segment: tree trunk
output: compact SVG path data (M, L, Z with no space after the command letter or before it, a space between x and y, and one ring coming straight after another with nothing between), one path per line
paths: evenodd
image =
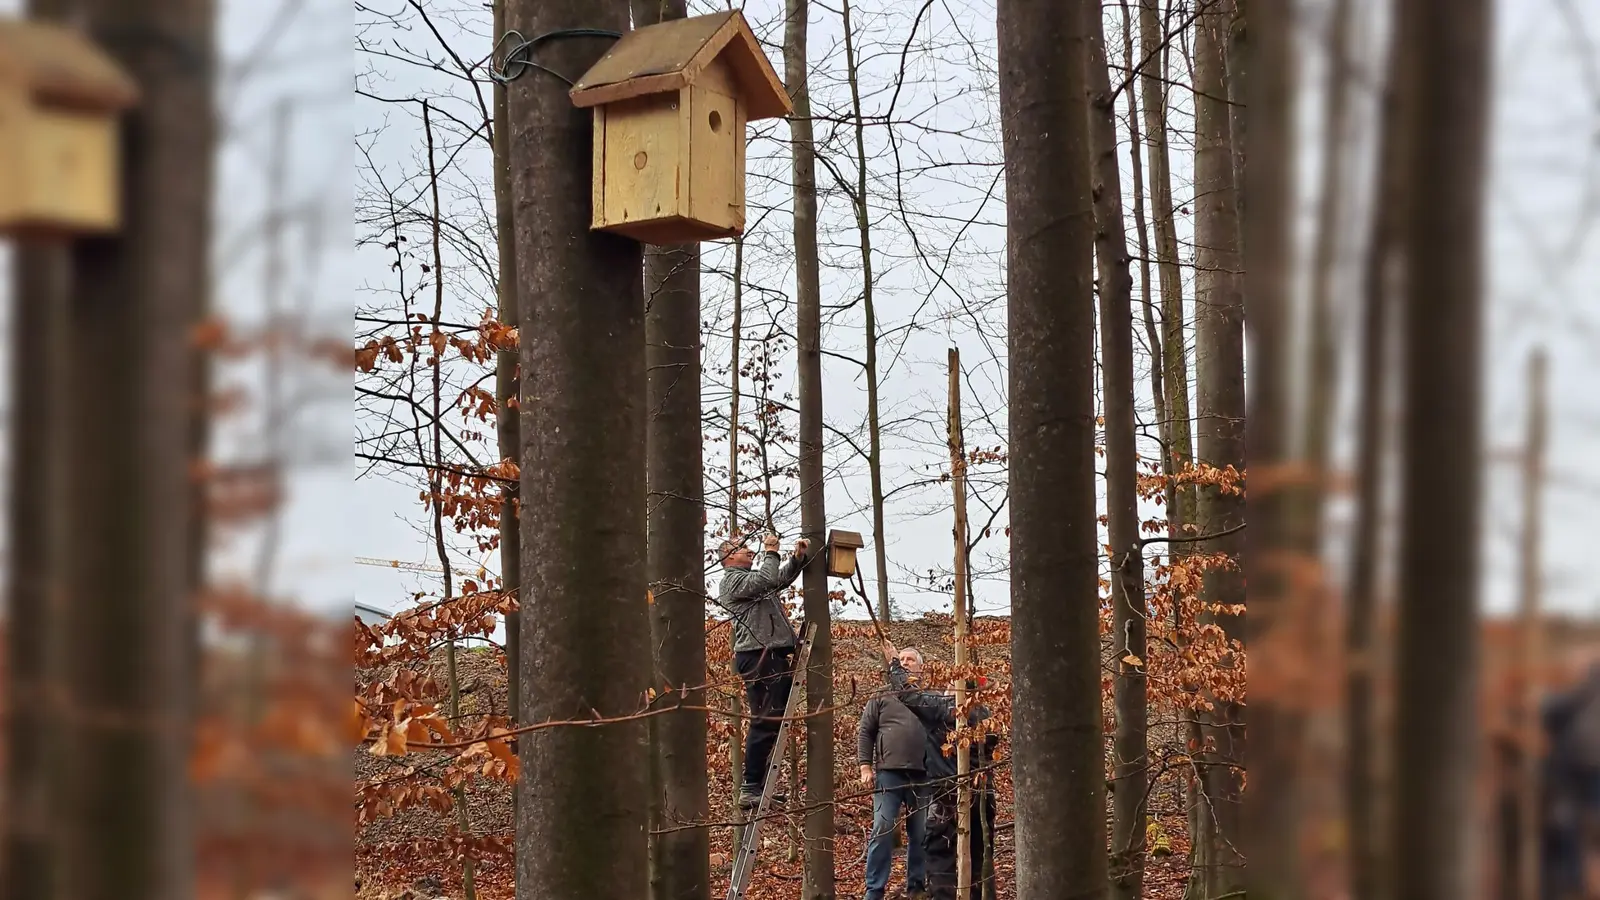
M651 644L655 659L653 683L675 686L700 685L706 668L704 633L706 590L700 380L700 256L698 244L649 248L645 252L648 432L648 573L653 594ZM691 687L686 694L663 693L656 702L693 707L653 718L654 760L658 780L651 792L662 813L656 828L668 828L704 820L709 809L705 754L706 726L704 688ZM683 900L709 895L708 836L702 828L677 829L656 837L657 900Z
M1086 70L1088 53L1085 2L1058 7L1001 0L997 8L1000 100L1008 191L1009 432L1012 533L1013 764L1016 787L1016 891L1022 897L1104 897L1107 875L1098 612L1098 568L1095 466L1093 240Z
M1253 24L1260 39L1252 44L1250 59L1232 58L1251 78L1234 89L1248 104L1248 141L1242 150L1250 216L1244 244L1252 379L1248 413L1252 483L1249 494L1250 541L1244 561L1250 586L1250 709L1253 752L1250 756L1250 815L1243 846L1250 863L1248 883L1251 896L1290 896L1304 891L1301 791L1306 676L1296 662L1310 658L1303 640L1314 612L1306 586L1294 583L1300 561L1290 538L1290 354L1292 345L1286 305L1291 283L1290 231L1293 220L1292 67L1288 11L1271 3L1259 8Z
M1529 360L1529 388L1527 434L1523 455L1523 527L1520 539L1518 666L1521 690L1517 702L1520 769L1515 773L1518 826L1514 856L1503 870L1515 877L1516 896L1537 898L1540 887L1539 872L1541 830L1534 826L1541 811L1541 719L1539 713L1540 682L1536 674L1543 658L1541 535L1547 432L1547 400L1548 360L1544 349L1535 349Z
M1229 0L1231 6L1226 53L1226 65L1229 73L1228 90L1232 165L1236 187L1236 209L1240 222L1244 221L1248 183L1245 176L1247 153L1250 147L1247 134L1249 119L1247 101L1252 65L1250 44L1248 32L1247 0ZM1247 237L1241 230L1241 254ZM1276 11L1268 10L1269 16Z
M1165 75L1169 68L1159 0L1141 0L1139 7L1140 82L1146 138L1149 148L1150 192L1161 303L1162 326L1159 343L1160 358L1151 364L1159 368L1164 407L1158 407L1163 433L1162 473L1167 477L1166 510L1169 537L1184 538L1189 525L1195 521L1196 492L1193 484L1179 485L1178 477L1194 462L1190 422L1188 343L1184 317L1182 274L1179 270L1168 137ZM1211 867L1211 849L1215 843L1215 823L1208 810L1196 767L1186 783L1186 805L1191 843L1191 898L1204 893L1204 877ZM1185 739L1192 755L1199 753L1203 742L1196 712L1185 713ZM1174 541L1168 551L1174 564L1189 554L1192 544ZM1185 627L1179 606L1174 604L1174 629Z
M1135 900L1142 895L1145 860L1145 828L1148 772L1146 684L1144 668L1147 616L1139 526L1133 354L1132 285L1121 199L1121 182L1117 156L1115 98L1111 90L1102 13L1098 3L1084 5L1088 38L1089 129L1093 155L1091 173L1095 218L1095 246L1099 286L1100 353L1105 441L1107 511L1113 615L1115 733L1113 751L1113 816L1110 870L1112 897Z
M1123 91L1128 103L1129 151L1133 192L1132 209L1139 249L1141 306L1150 360L1150 379L1164 472L1170 467L1170 423L1162 378L1162 341L1155 321L1152 288L1152 265L1149 229L1145 208L1145 181L1138 99L1134 90ZM1120 0L1122 16L1124 68L1132 73L1136 64L1134 53L1133 20L1127 0Z
M1227 18L1219 4L1196 17L1196 128L1195 173L1197 455L1210 466L1244 470L1244 420L1243 313L1240 290L1239 228L1235 201L1224 54ZM1210 895L1227 893L1241 889L1244 859L1239 855L1243 751L1243 705L1219 701L1203 721L1207 744L1200 776L1217 830L1216 853L1204 880ZM1212 604L1243 604L1244 582L1238 570L1229 568L1208 571L1201 591L1207 618L1222 626L1230 637L1241 637L1238 616L1212 613ZM1197 522L1201 534L1236 529L1244 520L1243 498L1210 485L1199 490ZM1201 543L1204 552L1225 554L1237 565L1242 541L1232 536Z
M1315 554L1322 545L1322 501L1326 466L1331 447L1334 407L1338 383L1338 333L1333 314L1334 295L1338 286L1340 237L1348 205L1346 194L1348 190L1346 157L1347 117L1353 77L1351 71L1354 21L1353 0L1333 0L1329 26L1330 86L1323 124L1318 215L1312 271L1312 284L1308 336L1312 350L1309 377L1303 381L1308 392L1303 451L1317 482L1296 511L1303 546Z
M63 787L56 763L58 721L45 697L59 688L59 661L52 649L60 635L58 618L52 610L65 570L62 563L61 499L66 469L62 466L61 399L66 351L67 257L63 247L42 244L19 247L14 256L10 444L10 560L6 590L4 671L0 679L6 693L5 804L0 816L4 837L0 852L0 894L10 897L54 897L59 793Z
M1477 726L1477 633L1482 419L1483 202L1492 38L1490 3L1411 0L1400 5L1396 51L1404 62L1404 120L1410 124L1402 168L1411 193L1401 233L1407 264L1405 287L1406 404L1399 599L1396 858L1407 862L1399 868L1396 896L1426 900L1468 896L1471 882L1468 827L1472 824Z
M493 88L493 155L498 269L497 292L497 318L503 326L517 327L519 323L517 284L515 223L510 164L510 130L506 86L497 82ZM497 450L500 460L518 461L519 445L518 351L513 348L496 353ZM520 533L518 517L518 489L515 482L503 486L499 525L499 556L502 590L510 596L520 598ZM508 714L515 723L520 715L521 669L520 612L513 610L505 616L508 702ZM496 38L505 32L506 0L494 0L493 29Z
M1383 543L1382 512L1385 448L1390 436L1383 416L1393 380L1390 336L1396 329L1390 273L1397 254L1396 211L1405 194L1398 181L1398 129L1391 59L1391 73L1380 104L1378 164L1374 197L1386 199L1372 204L1370 229L1361 276L1361 331L1357 437L1355 518L1350 532L1354 536L1346 595L1346 652L1348 671L1346 690L1346 804L1351 838L1349 863L1351 896L1381 900L1389 896L1379 861L1383 814L1378 781L1376 701L1380 646L1375 633L1380 549Z
M647 404L648 575L653 594L651 644L654 660L653 684L680 687L701 685L706 668L704 624L706 607L704 470L701 420L700 249L697 243L668 247L648 247L644 256ZM686 693L666 692L657 697L657 704L691 706L652 719L653 782L652 789L653 829L668 829L652 840L653 900L699 900L710 896L709 841L706 829L678 827L705 820L709 811L706 752L705 690L691 686ZM684 0L633 0L633 18L636 28L686 16Z
M818 555L824 550L826 519L824 495L821 339L821 297L817 229L817 199L813 129L807 81L808 0L787 0L784 42L785 81L792 101L791 136L794 200L793 230L796 266L798 385L802 536ZM832 695L832 650L829 623L830 612L826 569L818 563L805 567L802 584L805 621L818 626L805 679L806 717L806 900L831 900L835 893L834 864L834 761Z
M447 605L455 598L451 561L445 540L443 504L444 483L442 370L444 361L436 355L430 366L431 450L425 447L421 430L415 432L419 460L433 462L427 472L432 516L431 528L442 581L441 603ZM422 105L431 206L431 258L435 301L430 326L431 334L441 334L445 291L442 255L442 226L437 161L430 104L425 100ZM461 720L457 642L453 633L446 646L447 676L447 712L452 723ZM458 784L452 791L459 836L467 841L473 837L465 787ZM461 861L464 900L476 900L475 859L469 852Z
M1188 347L1184 324L1182 275L1179 269L1167 127L1167 107L1164 78L1167 69L1159 0L1140 0L1140 51L1143 57L1140 79L1146 137L1150 148L1150 182L1162 319L1162 376L1166 406L1165 423L1168 429L1166 466L1173 472L1181 472L1194 459L1190 424ZM1168 489L1168 517L1176 535L1182 535L1184 526L1194 521L1195 492L1192 486L1180 488L1174 484ZM1177 556L1185 545L1175 543L1173 555Z
M202 398L192 395L200 366L191 333L204 317L212 288L209 260L215 146L213 77L216 4L202 0L95 0L77 5L85 29L118 36L158 29L167 42L199 57L201 66L173 65L171 56L136 40L109 40L105 48L135 77L143 98L121 123L123 226L116 235L76 240L72 250L70 411L67 510L73 551L61 621L94 625L74 630L62 706L74 713L61 730L60 763L71 779L56 815L61 828L59 895L68 897L181 900L194 894L194 837L187 769L198 672L193 613L199 522L191 473Z
M884 623L892 620L888 581L882 476L881 422L879 410L879 376L877 364L877 326L875 312L870 219L867 204L868 178L865 139L866 124L863 117L857 55L855 48L849 0L842 2L843 34L848 80L851 96L857 180L851 192L859 239L863 282L862 300L865 322L865 371L867 390L869 445L868 462L873 521L873 539L878 609L877 616Z
M591 114L573 107L561 80L534 69L509 87L512 180L517 219L517 272L523 336L520 345L522 414L521 452L523 612L520 640L537 655L523 660L521 718L526 722L633 713L650 678L645 489L646 388L644 308L639 244L589 229L591 196ZM647 895L648 745L643 719L593 728L550 728L521 736L516 829L517 897L521 900L583 897L598 900L635 900ZM514 0L508 4L507 27L530 36L578 24L617 31L628 29L627 0ZM540 50L540 64L575 80L608 46L608 40L583 37L550 42Z

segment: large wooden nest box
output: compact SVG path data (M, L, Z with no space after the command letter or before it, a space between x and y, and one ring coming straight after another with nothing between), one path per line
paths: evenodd
M115 231L121 224L121 198L119 116L139 100L136 81L86 36L66 28L45 23L0 19L0 233L17 237L66 237Z
M741 12L734 11L658 23L626 33L574 86L569 94L576 107L594 109L592 228L624 235L644 243L674 245L741 235L745 227L745 123L790 114L790 99Z
M856 552L865 546L862 537L859 533L839 530L830 530L828 536L826 570L831 577L852 578L857 568Z

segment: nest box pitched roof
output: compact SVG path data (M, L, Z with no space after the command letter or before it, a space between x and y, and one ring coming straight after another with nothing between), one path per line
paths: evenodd
M695 83L696 77L715 60L724 60L745 104L747 121L786 116L792 111L789 97L741 12L733 11L668 21L628 32L576 82L569 95L577 107L592 107L645 95L676 91Z
M136 82L86 36L72 29L40 22L0 19L0 84L19 84L39 102L97 111L116 112L134 105L140 99Z

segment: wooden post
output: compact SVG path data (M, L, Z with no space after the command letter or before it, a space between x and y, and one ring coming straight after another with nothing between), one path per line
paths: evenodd
M1522 534L1519 611L1521 630L1520 662L1522 735L1520 761L1522 769L1518 794L1519 806L1518 851L1519 897L1523 900L1537 900L1539 893L1539 860L1540 830L1538 824L1540 786L1539 769L1540 740L1538 708L1541 687L1537 673L1542 655L1540 552L1541 531L1540 523L1547 425L1545 395L1547 360L1543 349L1535 350L1529 361L1529 402L1527 442L1523 455L1524 520Z
M957 866L956 881L958 899L969 900L972 888L970 833L971 792L968 780L971 765L970 742L964 734L964 708L967 697L964 669L967 663L967 626L966 565L967 533L964 444L960 416L960 374L959 351L954 347L948 350L949 386L948 439L950 452L955 521L954 530L955 555L954 562L954 651L957 674L956 687L957 818L956 851Z

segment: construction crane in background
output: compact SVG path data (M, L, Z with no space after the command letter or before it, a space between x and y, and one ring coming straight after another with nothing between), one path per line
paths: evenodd
M433 564L358 556L355 559L356 564L429 574L443 574L443 567ZM487 556L474 571L452 569L452 574L460 578L477 579L480 583L488 579Z

